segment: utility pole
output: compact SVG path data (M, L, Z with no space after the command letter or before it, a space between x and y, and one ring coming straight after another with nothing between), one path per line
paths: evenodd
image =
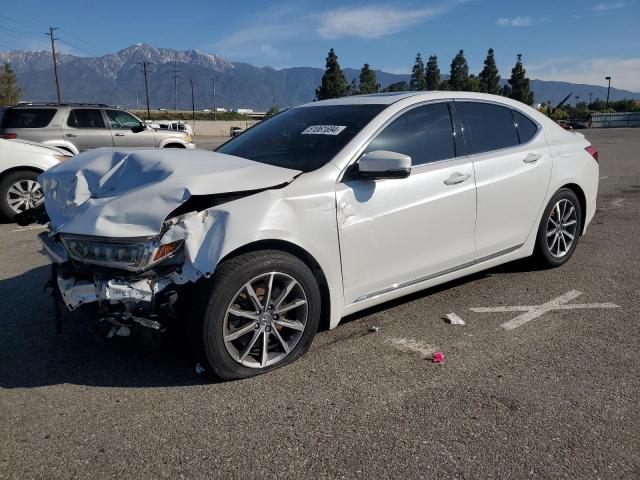
M212 94L213 106L214 118L214 122L217 118L217 114L216 109L217 111L216 104L216 90L215 75L213 75L212 78Z
M606 102L605 113L607 113L608 112L609 98L611 82L611 77L606 75L605 80L608 80L608 82L607 97Z
M195 122L195 110L194 91L194 87L193 78L190 79L191 88L192 108L192 120ZM195 123L194 124L195 127Z
M592 103L592 95L593 93L591 92L586 93L589 95L589 105L593 104Z
M59 79L57 64L57 59L55 47L55 41L56 39L54 35L54 31L58 29L57 27L49 27L49 33L44 34L50 36L51 42L52 54L54 70L55 79L56 83L57 97L58 104L62 104L62 99L60 86Z
M151 63L150 62L144 61L143 62L139 62L143 67L144 80L145 86L146 105L147 113L147 119L151 121L150 114L150 110L149 97L148 88L147 69L147 65Z
M178 106L178 100L177 102L178 96L178 85L177 80L179 77L176 63L174 60L174 76L173 74L174 82L174 111L178 112L177 104Z

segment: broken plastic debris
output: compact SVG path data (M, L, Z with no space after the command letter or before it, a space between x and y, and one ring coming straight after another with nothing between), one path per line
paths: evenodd
M453 325L465 325L465 321L456 314L452 312L453 313L446 314L443 318Z
M198 374L200 375L205 373L205 369L202 365L201 363L197 363L195 367L196 374Z
M433 363L441 363L443 362L445 358L443 354L440 352L435 352L433 355L432 359Z
M368 327L368 332L374 333L379 331L380 329L380 327L375 325L369 324Z

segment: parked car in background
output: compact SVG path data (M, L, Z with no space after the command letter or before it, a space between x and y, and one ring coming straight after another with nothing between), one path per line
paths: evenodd
M237 136L238 135L244 131L241 127L237 126L233 126L231 127L230 128L230 136L233 137Z
M15 215L31 208L39 206L43 200L42 189L36 178L39 174L69 157L69 152L27 141L0 139L0 215L5 220L12 220Z
M155 129L165 130L178 131L184 132L192 136L194 133L193 128L190 124L185 122L181 120L144 120L145 124Z
M118 147L195 148L192 137L184 132L155 130L146 126L138 117L125 110L104 105L80 104L30 103L13 106L7 109L0 124L0 138L10 139L15 138L33 141L63 149L73 154L99 147Z
M39 236L54 265L54 286L69 309L84 308L113 327L150 328L160 331L178 323L189 323L195 353L205 367L223 379L245 378L295 361L308 349L320 323L336 328L342 317L408 294L533 254L540 266L557 267L568 261L595 213L599 174L597 151L582 135L566 132L545 115L513 99L477 93L445 91L366 95L313 102L270 117L213 151L89 151L42 174L50 231Z
M588 128L588 124L586 122L575 120L560 120L557 122L563 129L567 130L578 129L584 129Z

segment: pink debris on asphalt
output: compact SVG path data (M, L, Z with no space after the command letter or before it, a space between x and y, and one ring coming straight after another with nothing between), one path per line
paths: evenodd
M433 363L441 363L443 362L445 357L444 356L441 352L435 352L433 355L432 359Z

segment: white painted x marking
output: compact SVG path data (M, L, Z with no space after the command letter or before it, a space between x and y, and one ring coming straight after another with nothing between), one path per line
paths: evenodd
M555 310L589 309L608 308L619 308L619 305L612 303L598 303L568 304L568 302L580 296L582 292L572 290L541 305L517 306L483 307L470 308L470 310L478 313L501 312L526 312L500 325L507 330L512 330L529 322L541 316L550 311Z

